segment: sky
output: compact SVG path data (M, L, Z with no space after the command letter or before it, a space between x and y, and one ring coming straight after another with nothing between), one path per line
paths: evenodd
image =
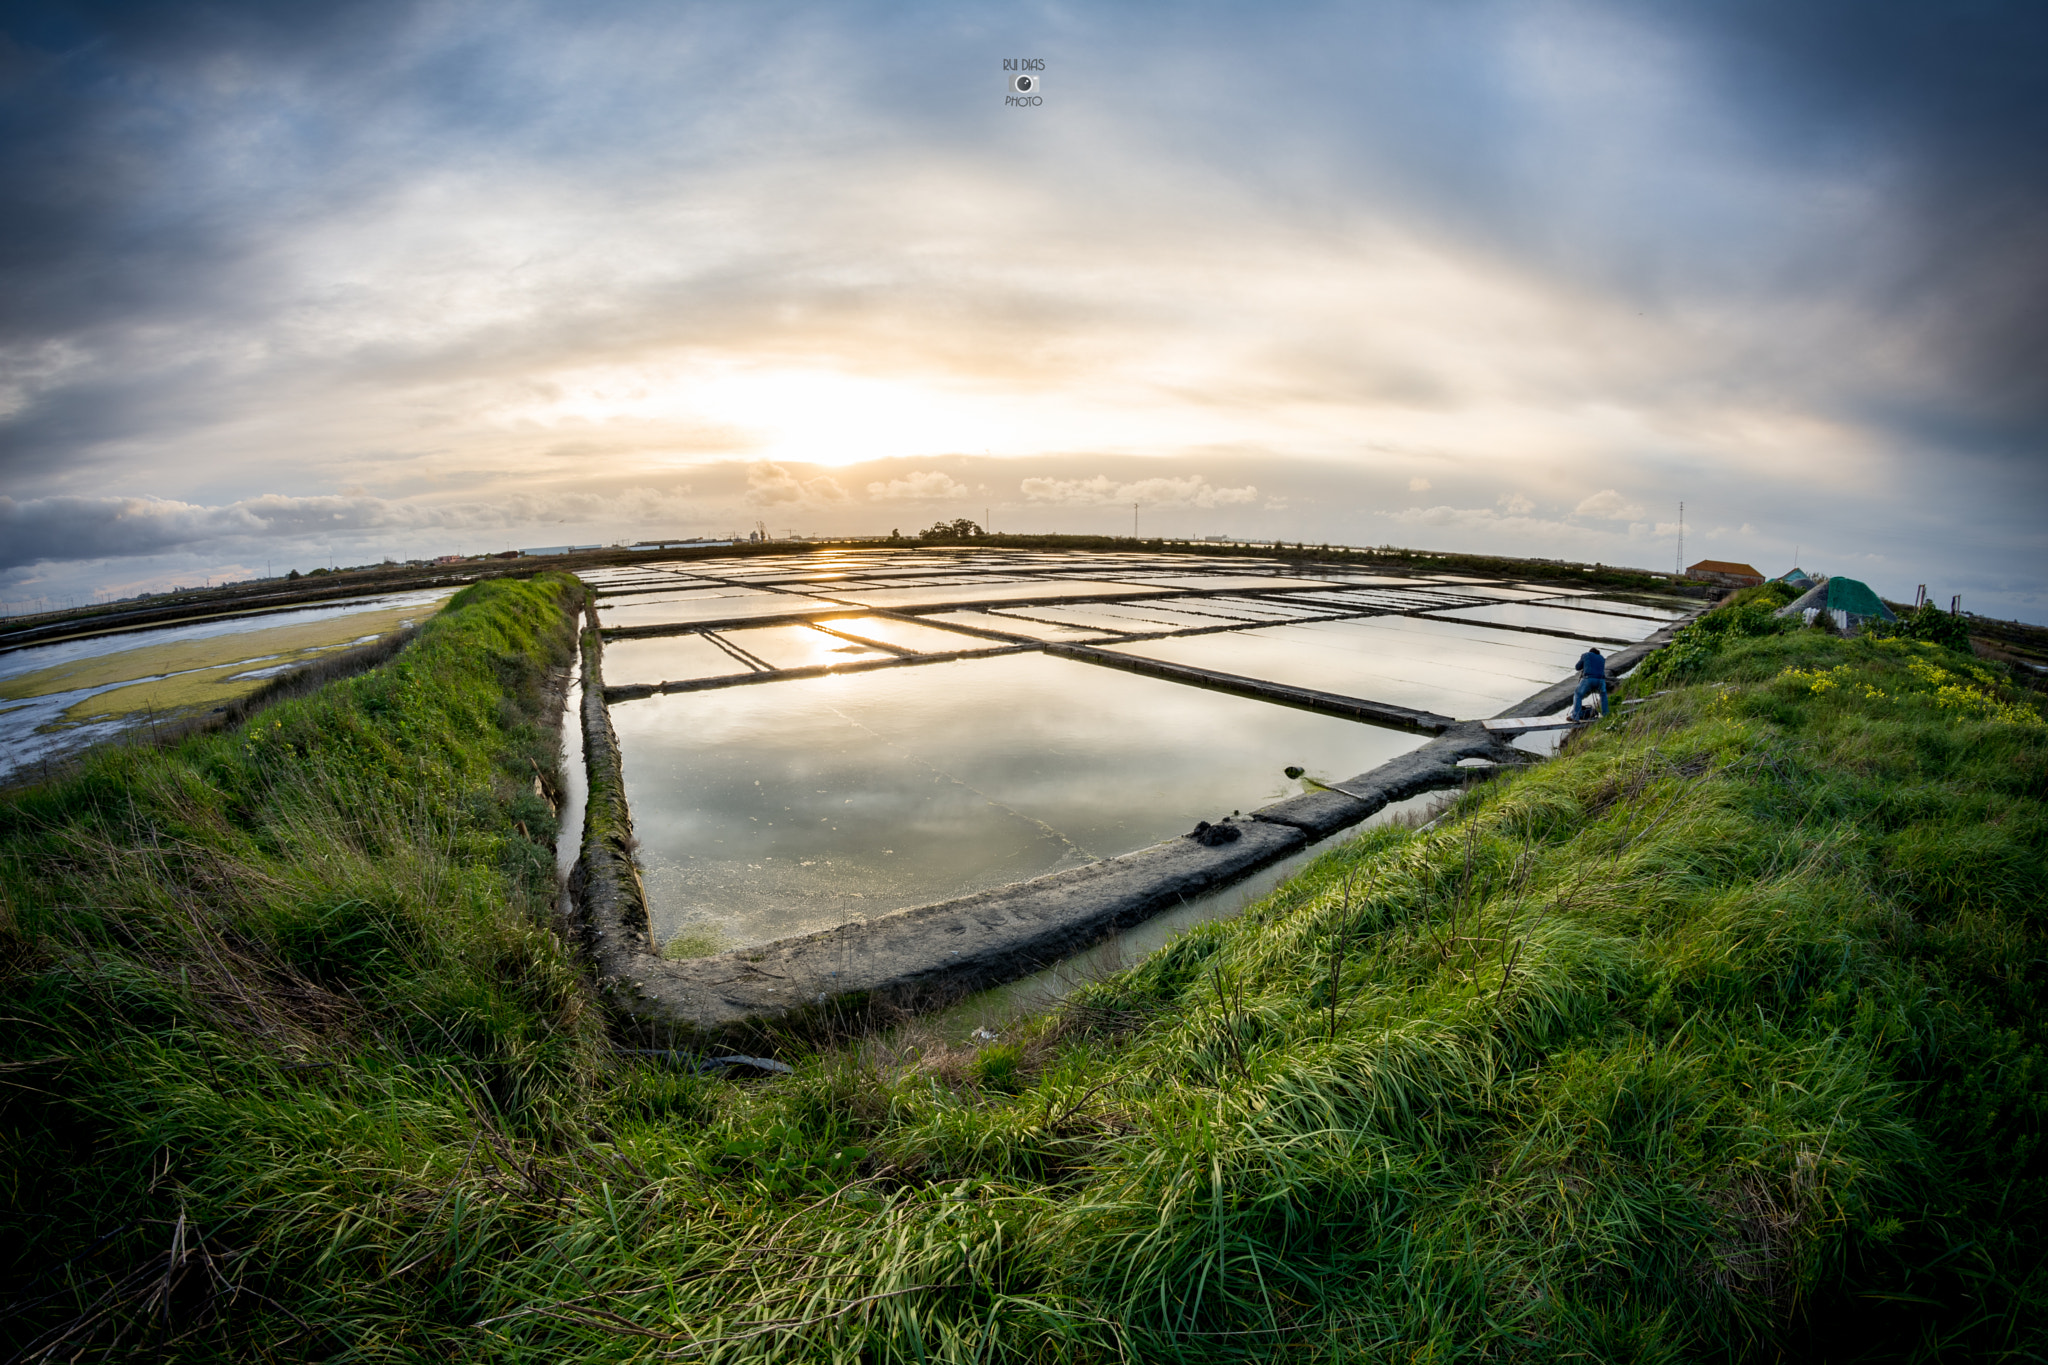
M25 605L421 555L734 533L881 534L965 516L999 531L1246 537L1541 556L1670 570L1703 557L1850 575L1904 600L1919 586L1985 614L2048 621L2048 8L1971 0L1702 0L1690 4L1400 0L1339 4L477 2L0 4L0 603ZM1037 61L1040 104L1012 103L1005 61Z

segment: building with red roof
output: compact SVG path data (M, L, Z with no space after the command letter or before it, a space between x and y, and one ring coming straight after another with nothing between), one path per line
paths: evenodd
M1686 569L1685 573L1687 577L1735 587L1759 586L1766 580L1760 572L1748 564L1713 560L1703 560Z

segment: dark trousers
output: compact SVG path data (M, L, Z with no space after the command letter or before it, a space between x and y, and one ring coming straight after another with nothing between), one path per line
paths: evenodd
M1582 719L1581 701L1591 692L1598 691L1600 700L1600 714L1604 717L1607 713L1607 702L1606 695L1608 680L1603 678L1582 677L1576 689L1569 717L1574 721Z

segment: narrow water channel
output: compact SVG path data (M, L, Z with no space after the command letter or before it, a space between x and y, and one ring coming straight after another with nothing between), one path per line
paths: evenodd
M580 653L573 665L559 727L562 754L558 780L561 802L558 813L557 864L558 877L566 897L568 879L579 856L583 830L588 787L582 719L583 679Z

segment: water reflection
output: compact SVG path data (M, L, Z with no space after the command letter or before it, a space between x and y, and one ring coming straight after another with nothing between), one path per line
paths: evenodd
M965 632L948 630L938 626L878 616L826 620L822 625L833 631L914 651L921 654L943 653L1001 646Z
M1105 649L1470 719L1492 715L1542 687L1568 675L1587 643L1499 631L1442 620L1404 617L1374 617L1365 619L1298 623L1201 636L1106 645Z
M1435 614L1433 619L1474 621L1578 631L1591 635L1635 641L1646 637L1659 627L1660 622L1647 618L1631 618L1619 613L1605 614L1554 605L1530 603L1497 603L1481 607L1459 608Z
M836 594L847 601L874 607L903 607L955 603L964 601L989 602L1118 595L1133 592L1131 584L1080 579L1040 579L1017 582L978 580L946 587L898 587L844 590Z
M701 634L685 635L613 642L604 649L603 672L607 685L652 684L745 674L755 671L748 663Z
M226 617L17 649L0 655L0 779L136 728L207 713L257 689L267 680L332 651L363 643L432 615L454 588L356 598L307 608Z
M687 597L623 598L600 601L598 611L602 626L616 627L705 622L844 610L844 604L793 594L762 591L738 590L720 595L692 595Z
M1603 612L1639 617L1663 624L1688 614L1685 608L1648 605L1630 600L1608 597L1597 597L1583 600L1580 605Z
M558 877L565 884L580 854L588 788L581 717L583 694L582 664L580 656L573 665L560 725L562 757L559 775L561 803L558 813L557 858Z
M890 657L890 652L870 644L861 644L808 626L787 625L722 631L723 638L746 654L760 660L773 669L792 669L824 666L864 659Z
M1234 810L1248 810L1301 789L1281 773L1291 763L1326 781L1355 775L1419 744L1421 737L1030 653L623 702L613 707L657 939L683 936L708 947L756 943L1007 883L1142 847Z
M1075 626L1069 624L1040 620L1011 611L995 612L976 610L929 613L924 619L960 624L1029 639L1050 642L1087 642L1116 637L1109 631Z

